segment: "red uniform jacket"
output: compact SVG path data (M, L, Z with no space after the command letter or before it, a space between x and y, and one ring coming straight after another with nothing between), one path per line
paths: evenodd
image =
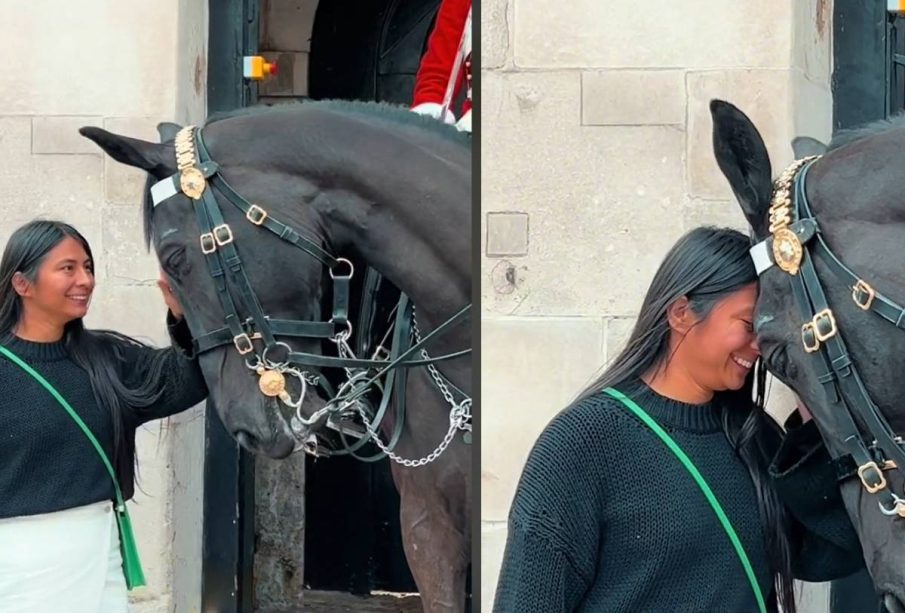
M463 87L467 88L466 97L459 115L463 117L471 112L471 39L470 32L464 32L467 21L470 27L469 13L471 8L471 0L442 0L434 28L429 38L427 50L421 62L417 75L412 105L413 109L438 117L457 59L460 43L464 44L464 59L458 68L458 73L452 96L453 101L459 95ZM456 109L449 109L455 114Z

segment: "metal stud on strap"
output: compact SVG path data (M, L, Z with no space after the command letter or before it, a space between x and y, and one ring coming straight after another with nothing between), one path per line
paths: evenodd
M205 233L200 236L200 242L202 253L206 255L215 252L217 247L215 239L213 233Z
M223 246L232 242L233 242L233 235L228 224L223 224L214 228L212 232L215 240L219 246Z
M260 226L268 216L268 212L256 204L252 204L246 214L246 218L254 225Z
M856 305L863 310L869 310L875 298L875 290L868 284L864 281L859 279L853 287L852 298Z

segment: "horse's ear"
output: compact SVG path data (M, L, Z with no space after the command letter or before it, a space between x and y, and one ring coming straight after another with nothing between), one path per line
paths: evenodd
M80 128L79 132L83 136L93 141L115 160L124 164L143 169L160 180L176 173L175 157L172 146L149 142L115 134L100 128L88 126Z
M771 163L763 139L756 128L747 116L732 104L719 100L711 100L710 107L713 123L713 146L717 163L727 180L749 222L756 232L760 233L766 223L767 212L772 195Z
M157 125L157 129L161 143L168 143L174 141L177 134L182 128L180 125L169 122L162 122Z
M795 158L798 159L814 155L823 155L827 150L828 146L820 141L811 137L803 136L793 138L791 143Z

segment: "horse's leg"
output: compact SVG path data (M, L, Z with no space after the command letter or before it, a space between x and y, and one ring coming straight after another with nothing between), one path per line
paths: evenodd
M443 478L436 464L414 469L394 467L394 475L400 495L400 509L403 544L410 569L420 593L424 613L463 613L465 609L465 591L470 552L467 514L461 506L467 495L464 487L458 492L443 491L439 484Z

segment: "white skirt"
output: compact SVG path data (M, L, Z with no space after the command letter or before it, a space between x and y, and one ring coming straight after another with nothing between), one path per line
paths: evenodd
M65 611L73 613L123 613L128 611L127 589L122 569L118 530L111 502L107 501L47 514L0 519L0 610L4 613L45 613L55 611Z

